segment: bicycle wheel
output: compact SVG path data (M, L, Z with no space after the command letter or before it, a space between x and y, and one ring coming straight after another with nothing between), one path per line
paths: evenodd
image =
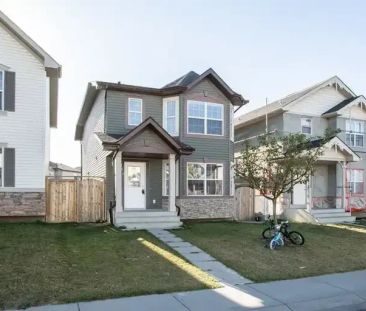
M305 240L302 234L296 231L292 231L288 233L288 236L291 242L296 245L303 245L305 241Z
M270 228L265 228L267 229L263 230L262 235L263 239L267 239L268 240L273 238L275 233L274 234L274 230Z
M271 250L275 250L277 248L278 244L273 238L270 242L269 246Z

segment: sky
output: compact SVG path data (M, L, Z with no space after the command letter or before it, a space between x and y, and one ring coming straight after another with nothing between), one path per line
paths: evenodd
M51 131L51 160L74 166L80 165L80 144L74 140L75 127L88 82L98 80L154 87L160 87L191 70L201 73L211 67L237 92L251 102L239 111L239 115L264 105L266 97L270 102L333 76L338 75L356 94L366 94L366 20L364 16L366 1L308 0L299 1L243 0L202 1L196 0L173 1L163 0L136 0L130 1L108 0L0 0L0 9L62 65L62 77L60 81L58 128Z

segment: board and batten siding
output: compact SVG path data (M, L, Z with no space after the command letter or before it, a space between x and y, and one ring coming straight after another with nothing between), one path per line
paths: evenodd
M48 173L49 153L49 114L48 79L46 75L45 69L40 59L1 24L0 25L0 65L4 66L7 70L15 73L15 111L0 111L0 144L5 145L6 147L15 149L15 187L4 188L0 188L0 191L44 191L45 183L45 177Z
M106 122L105 127L106 133L111 134L124 134L136 126L128 126L128 98L138 98L142 99L142 121L149 117L153 117L162 127L162 120L163 116L162 107L162 97L159 96L129 93L122 92L109 90L108 89L106 99Z
M104 151L101 142L95 134L97 132L104 132L105 112L105 91L99 91L94 103L93 107L90 113L84 128L83 138L81 143L82 145L82 167L84 176L95 176L106 177L106 157L108 154L108 152Z
M194 87L183 93L180 97L180 117L181 115L180 137L181 141L195 148L195 150L190 156L182 156L179 163L180 169L180 186L179 191L181 197L187 196L187 162L220 163L224 164L223 181L223 195L230 196L230 162L232 162L234 156L232 143L230 139L230 110L231 103L227 98L210 80L206 78L199 83ZM195 100L207 102L219 103L224 105L224 136L197 135L187 133L187 100Z

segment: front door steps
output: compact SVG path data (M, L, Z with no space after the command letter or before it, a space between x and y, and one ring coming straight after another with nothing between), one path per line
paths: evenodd
M149 229L157 228L160 229L170 229L179 228L182 224L179 217L176 212L165 211L161 209L151 210L130 211L126 210L122 212L117 212L115 219L116 227L121 227L128 230Z
M335 208L333 209L312 209L311 214L317 219L319 223L324 224L346 223L351 223L355 222L356 218L357 217L351 216L351 212L345 212L345 210L343 209L339 209Z

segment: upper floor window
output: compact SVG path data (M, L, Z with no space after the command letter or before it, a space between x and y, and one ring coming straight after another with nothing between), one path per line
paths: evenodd
M214 135L221 136L223 135L224 111L224 107L222 104L212 103L203 102L190 100L187 104L188 106L188 134L193 134Z
M170 135L174 136L178 136L179 134L179 100L178 96L173 98L165 98L163 101L163 127Z
M223 165L214 163L187 163L187 193L189 196L212 195L223 195Z
M359 194L363 194L364 192L364 170L360 169L348 169L347 172L347 182L348 188L350 193Z
M138 98L129 98L128 101L128 125L139 125L142 121L142 99Z
M0 111L3 110L4 110L4 84L5 82L4 71L1 71L0 69Z
M346 142L349 146L354 147L363 147L364 143L364 123L363 121L351 120L346 120Z
M301 121L301 131L303 134L307 134L311 135L312 131L312 120L308 118L302 118Z

